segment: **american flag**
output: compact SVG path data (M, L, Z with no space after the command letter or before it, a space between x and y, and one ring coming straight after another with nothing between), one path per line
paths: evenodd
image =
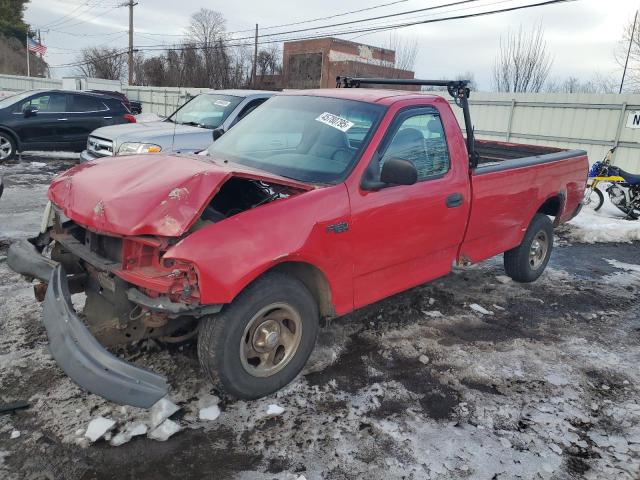
M43 55L47 52L47 47L40 43L29 37L27 40L27 47L29 51L37 53Z

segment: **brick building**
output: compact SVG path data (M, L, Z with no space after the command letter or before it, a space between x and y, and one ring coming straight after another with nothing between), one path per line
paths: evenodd
M317 39L285 42L283 52L283 87L297 89L320 88L334 88L336 76L350 76L394 78L410 79L414 78L414 72L394 68L395 60L395 51L334 38ZM416 90L420 87L403 87L407 89Z

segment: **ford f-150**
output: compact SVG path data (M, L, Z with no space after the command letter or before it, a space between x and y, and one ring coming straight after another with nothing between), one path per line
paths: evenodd
M82 387L118 403L149 407L169 391L166 378L113 356L105 347L150 337L176 342L197 335L198 353L203 370L219 388L238 398L258 398L283 387L299 374L314 347L320 318L340 315L449 273L454 265L467 265L504 253L505 272L518 282L536 281L546 267L553 246L553 226L569 220L579 212L589 165L584 151L475 140L469 113L467 82L397 81L343 78L339 85L353 87L368 83L407 83L445 86L463 112L464 134L446 98L432 94L364 88L347 88L287 92L272 98L209 147L206 155L143 155L83 163L54 178L48 193L49 201L39 237L11 245L8 261L13 270L44 281L35 288L37 296L44 297L43 316L53 356L68 375ZM74 310L69 294L85 291L84 321Z

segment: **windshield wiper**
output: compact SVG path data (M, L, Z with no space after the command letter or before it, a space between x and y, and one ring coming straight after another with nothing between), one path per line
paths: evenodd
M180 124L184 125L193 126L202 128L204 126L201 124L196 122L190 121L188 122L183 122Z

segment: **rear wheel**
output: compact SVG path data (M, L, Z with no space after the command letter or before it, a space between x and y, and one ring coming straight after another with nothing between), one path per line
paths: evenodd
M234 397L245 399L255 399L274 392L292 381L303 368L315 344L319 321L319 312L314 298L304 284L292 277L276 272L266 274L253 283L219 314L202 320L198 340L198 355L202 368L216 386Z
M10 160L15 157L16 153L16 144L12 136L4 132L0 132L0 163Z
M526 283L536 281L544 270L549 260L553 245L553 226L550 220L546 215L540 214L536 214L526 232L522 242L519 246L504 253L504 263L505 271L509 277L516 281Z

